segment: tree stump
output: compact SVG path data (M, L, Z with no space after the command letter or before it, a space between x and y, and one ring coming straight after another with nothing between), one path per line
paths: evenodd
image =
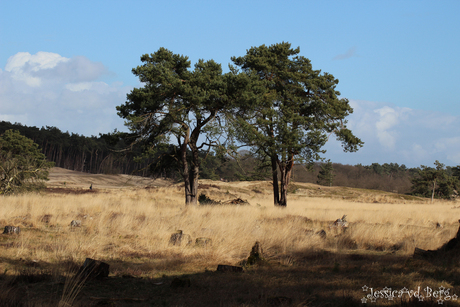
M243 272L243 268L242 267L226 265L219 265L218 264L217 271L224 272Z
M349 224L346 219L347 215L343 215L342 218L340 218L333 222L329 227L330 230L335 232L337 235L345 233L348 228Z
M82 220L72 220L70 224L71 227L81 227L82 222L80 221Z
M240 198L238 198L224 202L224 204L237 205L249 205L249 202Z
M5 226L3 234L20 234L20 227L18 226Z
M322 239L326 239L327 235L326 231L324 230L322 230L315 233L315 235L317 235L321 237Z
M260 262L264 260L262 247L258 241L256 241L250 253L250 255L248 258L247 264L250 265L252 265Z
M185 241L186 245L190 245L192 242L191 236L187 234L184 234L182 230L177 230L176 233L173 233L170 238L169 243L171 245L177 246L181 246L182 244L183 241L184 243Z
M170 238L169 243L171 245L180 245L180 243L182 236L183 233L182 230L177 230L176 233L173 233Z
M45 214L47 215L43 215L40 219L40 222L44 223L49 224L50 221L52 217L53 216L49 214Z
M85 262L84 263L80 268L78 271L77 276L78 276L82 279L102 279L109 276L109 265L106 263L89 258L86 258Z
M198 247L208 247L212 246L212 239L204 237L200 237L195 240L195 246Z

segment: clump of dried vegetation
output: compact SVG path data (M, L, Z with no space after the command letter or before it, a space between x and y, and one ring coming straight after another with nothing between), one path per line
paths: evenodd
M365 294L361 288L366 285L375 289L389 287L394 289L443 286L460 295L459 263L433 263L412 259L414 248L435 249L456 235L460 213L451 202L428 203L424 200L387 193L339 188L325 188L310 184L297 184L295 193L290 195L288 208L273 207L270 185L264 182L241 182L233 183L204 181L206 195L223 203L235 198L246 199L250 205L224 205L185 207L181 185L149 189L141 188L101 190L91 193L46 193L4 197L0 199L0 227L11 225L22 227L20 235L0 235L0 306L88 306L104 303L120 306L142 303L149 305L180 306L266 306L272 304L298 306L358 306ZM78 284L71 272L75 272L87 257L110 263L110 277L102 282L88 281ZM265 262L260 265L247 267L245 272L223 274L215 271L218 264L238 265L247 258L255 241L263 246ZM179 229L193 238L208 237L213 244L205 247L193 245L174 246L169 244L169 237ZM171 280L177 277L191 279L188 288L170 289ZM332 222L344 214L348 216L349 227L345 231L331 226ZM412 304L413 299L403 297L393 301L380 299L379 304ZM70 221L82 220L81 227L70 227ZM327 236L319 235L323 229Z

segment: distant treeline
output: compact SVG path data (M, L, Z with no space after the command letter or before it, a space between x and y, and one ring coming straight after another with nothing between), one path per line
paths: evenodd
M401 193L410 193L412 186L412 179L417 176L420 168L408 168L404 165L399 165L396 163L386 163L381 165L377 163L368 166L364 166L360 164L353 166L336 163L332 163L334 177L332 186L343 186L356 188L371 189ZM205 174L212 179L217 179L220 177L230 181L241 180L271 180L270 167L260 162L251 156L243 154L238 161L229 158L226 162L220 164L214 156L205 163L201 175ZM318 162L308 167L303 165L295 164L292 176L293 182L300 182L317 183L322 163Z
M147 166L147 162L141 163L134 161L135 153L123 151L127 146L121 138L117 138L110 134L87 137L73 133L63 132L59 129L55 127L48 126L40 128L24 126L18 123L13 124L9 122L2 121L0 124L0 134L7 130L11 129L18 130L21 134L31 139L38 144L48 160L55 162L55 166L82 172L111 174L122 173L127 174L139 169L143 169ZM149 175L146 170L139 175Z
M343 186L355 188L371 189L401 193L407 193L411 192L412 183L411 181L418 172L418 168L408 168L404 165L399 165L396 163L386 163L381 165L377 163L368 166L364 166L360 164L354 166L332 163L335 176L333 182L333 186ZM298 181L316 183L321 163L316 163L312 173L297 167L298 171L294 179Z
M31 139L38 144L49 161L54 161L56 166L72 170L90 173L119 174L134 174L144 176L170 178L176 180L181 180L178 165L175 158L177 154L177 147L173 145L167 145L163 148L158 148L145 155L145 149L133 147L127 150L128 144L115 133L89 137L67 132L63 132L57 128L48 126L40 128L2 121L0 125L0 134L9 129L17 130L23 135ZM411 168L395 163L386 163L381 165L377 163L366 166L359 164L354 166L332 163L334 176L332 185L406 193L411 192L412 182L419 172L421 168ZM205 179L233 181L248 180L271 180L270 168L268 164L255 158L249 152L241 151L237 159L227 156L218 156L211 152L201 152L202 163L200 170L200 178ZM292 181L317 183L318 176L322 163L317 163L309 167L295 164ZM446 173L451 176L453 168L447 166Z

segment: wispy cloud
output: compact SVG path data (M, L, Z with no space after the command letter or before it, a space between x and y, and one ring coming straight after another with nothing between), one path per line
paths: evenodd
M333 60L342 60L350 58L354 56L357 56L356 52L356 48L355 46L347 50L344 54L340 54L334 57Z
M444 113L398 107L391 104L366 101L349 100L355 112L350 116L348 125L356 136L360 137L366 144L356 153L342 153L338 143L330 141L326 146L328 150L327 157L336 162L348 164L370 164L374 162L383 163L397 163L412 167L423 165L432 165L436 159L451 166L460 165L460 139L457 134L460 129L460 117Z
M108 84L98 80L111 72L101 63L94 62L83 56L67 58L55 53L41 52L32 55L26 52L20 52L9 58L4 69L0 71L0 120L3 120L41 127L46 125L55 126L65 131L88 135L97 135L123 126L123 120L117 116L115 107L123 103L130 88L124 87L120 83Z

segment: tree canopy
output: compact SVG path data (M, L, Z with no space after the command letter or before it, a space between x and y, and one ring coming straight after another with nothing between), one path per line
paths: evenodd
M422 165L418 171L417 176L412 179L412 194L425 197L431 197L433 202L433 198L450 198L458 195L459 179L456 175L455 168L452 175L448 174L448 172L445 168L445 165L436 160L435 163L435 168Z
M154 148L160 144L169 142L171 137L177 143L179 149L173 157L178 162L185 184L185 194L186 204L197 205L197 194L199 169L203 159L199 154L202 150L209 152L211 148L218 145L221 134L221 125L226 116L226 112L234 108L232 96L237 92L233 90L241 85L239 77L230 73L223 75L221 65L212 60L206 61L200 60L195 64L194 69L190 70L191 64L187 56L175 54L165 48L161 48L156 52L150 55L146 54L141 57L142 65L135 68L133 72L143 84L143 88L135 88L128 94L126 103L117 107L119 115L127 120L127 124L136 142L144 144L148 147Z
M235 65L242 69L243 73L259 76L256 83L265 90L259 92L256 106L246 112L241 112L234 122L235 128L234 132L237 140L252 147L255 152L269 157L271 163L275 205L287 206L287 190L294 162L309 163L321 159L321 154L325 152L322 148L333 133L341 143L345 151L352 152L357 151L364 143L346 127L346 117L353 111L347 99L340 97L340 93L335 89L338 82L332 75L313 69L309 59L299 55L300 48L292 49L289 43L285 42L268 46L251 47L244 56L231 58ZM278 168L280 173L281 190L278 185Z
M335 176L333 172L334 171L332 163L329 159L326 163L323 163L317 177L318 178L317 183L322 185L331 186L332 186L333 181Z
M54 163L46 161L45 155L41 153L38 145L26 137L21 135L18 131L12 130L7 130L4 134L0 136L0 194L9 194L42 187L42 182L47 179L48 173L48 169L54 165Z

